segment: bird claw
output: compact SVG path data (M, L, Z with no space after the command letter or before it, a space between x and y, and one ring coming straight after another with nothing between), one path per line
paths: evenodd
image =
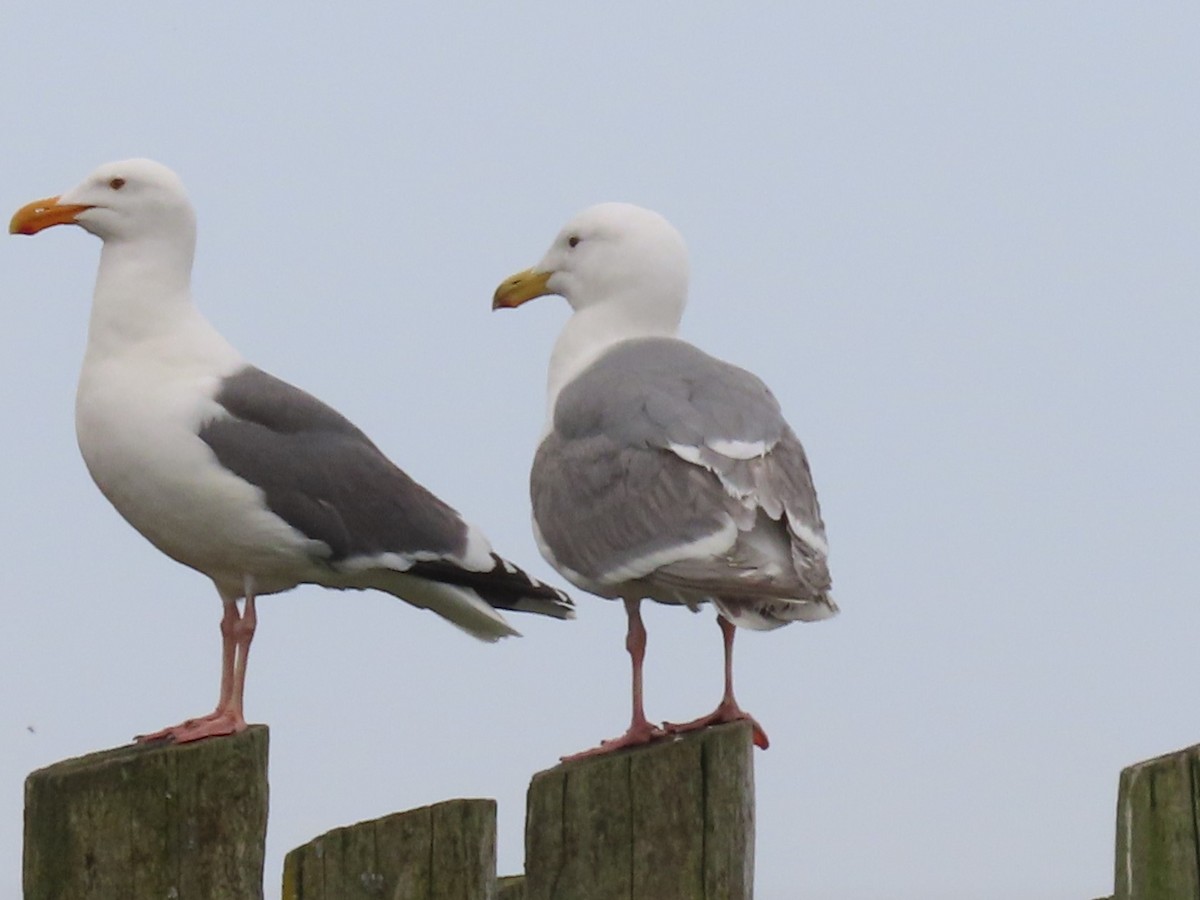
M753 743L761 749L766 750L769 746L769 740L764 730L752 716L744 711L736 704L723 701L712 713L685 723L676 723L664 722L664 728L667 734L676 735L702 729L710 726L741 721L749 722L753 730Z
M148 734L135 736L134 741L140 744L162 742L180 744L187 743L210 737L226 736L239 733L248 727L242 715L234 712L218 710L205 716L187 720L179 724Z
M604 755L624 749L646 745L666 738L670 736L668 732L646 721L632 725L626 733L618 738L603 740L597 747L560 758L561 762L571 762L582 759Z

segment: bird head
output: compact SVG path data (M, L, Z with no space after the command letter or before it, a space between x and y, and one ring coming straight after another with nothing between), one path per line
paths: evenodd
M32 235L52 226L68 224L77 225L104 240L129 240L165 234L195 233L195 215L181 180L173 171L159 163L145 159L132 159L102 165L75 187L61 195L30 202L17 211L10 222L10 233Z
M688 275L687 247L678 231L660 214L632 204L611 202L593 206L575 215L559 233L538 265L508 278L495 290L492 309L514 308L536 297L551 294L562 295L576 311L618 299L635 304L652 304L679 320L686 298Z

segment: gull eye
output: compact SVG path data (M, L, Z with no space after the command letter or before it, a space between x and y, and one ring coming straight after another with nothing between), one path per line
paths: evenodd
M116 177L109 180L109 187L114 190L120 190L125 185L126 181L124 178Z
M581 239L578 235L573 235L569 237L567 242L569 247L574 248L580 243Z

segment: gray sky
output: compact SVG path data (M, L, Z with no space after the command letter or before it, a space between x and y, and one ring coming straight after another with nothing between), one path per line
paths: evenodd
M758 895L763 899L1090 897L1110 890L1116 780L1120 766L1200 740L1191 688L1200 676L1196 595L1200 298L1200 11L1194 3L1120 4L1081 2L681 5L447 4L422 12L395 5L80 3L8 3L0 14L1 209L69 188L105 160L150 155L180 172L200 214L196 300L249 359L341 408L407 470L481 526L500 550L549 579L530 534L526 475L542 420L547 354L568 310L550 298L501 316L488 310L498 280L536 261L569 215L599 200L630 200L662 211L687 237L694 266L684 337L764 377L809 450L829 530L839 618L739 640L738 693L774 741L758 760ZM0 373L5 622L0 644L0 895L19 885L22 781L27 771L208 710L216 699L220 605L209 581L161 556L111 510L91 483L74 446L73 398L99 244L80 230L56 229L32 239L0 239ZM268 897L286 850L334 826L459 795L499 799L501 871L520 869L524 791L531 773L626 726L628 665L620 606L581 594L577 623L512 617L527 637L488 647L390 597L308 589L263 600L247 685L248 718L272 726ZM650 718L679 720L708 710L720 692L719 639L709 613L648 609L647 705Z

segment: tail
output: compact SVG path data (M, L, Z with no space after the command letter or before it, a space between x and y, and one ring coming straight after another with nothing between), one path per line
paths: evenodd
M430 610L477 638L490 642L519 634L497 610L501 609L537 613L561 619L574 618L573 603L566 594L533 578L522 570L493 553L494 566L491 570L473 571L444 560L420 561L403 570L378 566L347 572L317 582L329 587L383 590L419 608Z
M713 597L713 601L724 617L738 626L754 630L772 630L795 621L813 622L829 618L840 612L838 606L827 592L808 599L780 599Z
M405 573L434 581L471 589L493 608L544 615L560 619L574 619L574 602L565 592L539 581L517 566L496 554L490 553L494 564L490 570L476 571L463 568L443 560L420 561L413 564Z

